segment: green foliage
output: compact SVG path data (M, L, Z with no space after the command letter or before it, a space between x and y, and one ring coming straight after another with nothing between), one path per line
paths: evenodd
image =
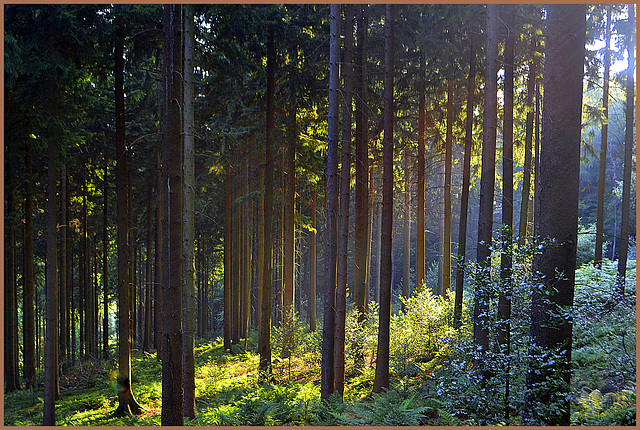
M578 400L578 404L572 414L571 421L571 425L620 426L636 426L636 396L634 392L627 390L604 394L597 390L590 391L584 389Z

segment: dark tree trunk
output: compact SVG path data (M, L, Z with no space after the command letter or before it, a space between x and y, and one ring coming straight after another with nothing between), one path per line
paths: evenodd
M20 388L18 365L18 320L17 297L16 266L16 242L15 233L18 216L15 209L15 197L14 180L12 176L14 169L13 162L9 160L5 176L6 180L5 187L6 220L5 229L5 261L4 322L4 358L5 392L10 393ZM53 216L55 222L55 210ZM48 243L52 239L49 236ZM49 143L52 147L54 143ZM55 191L55 183L53 193Z
M495 175L496 132L497 128L497 107L498 31L498 5L487 5L487 33L485 82L484 118L482 156L482 167L480 187L477 257L477 261L480 266L486 268L490 267L493 220L493 207ZM489 298L487 292L482 289L476 288L475 294L474 317L474 341L479 350L486 351L489 346L488 316Z
M27 388L35 388L36 367L35 344L34 279L34 252L33 219L34 179L32 165L32 143L31 139L27 139L26 144L26 166L27 172L26 181L25 210L24 208L25 226L24 251L23 317L23 375ZM66 204L65 200L62 204Z
M625 115L625 149L623 179L621 226L618 256L617 285L618 292L622 295L625 295L626 272L630 223L630 207L631 197L630 195L632 168L633 159L632 158L634 142L633 135L633 130L635 125L634 118L634 72L635 64L634 57L635 37L632 35L629 39L627 47L629 65L627 71ZM634 5L629 3L629 23L635 23Z
M155 220L155 244L154 269L154 346L158 360L161 360L162 338L161 318L162 310L162 240L162 227L161 223L162 217L163 196L162 185L162 169L160 148L158 148L157 156L156 195L155 199L156 201L155 209L156 213Z
M59 290L59 349L59 360L62 366L65 364L68 352L67 339L68 328L67 321L65 317L68 309L67 294L68 283L67 278L67 245L66 241L67 233L67 214L66 210L67 190L67 180L66 165L63 163L60 167L60 196L61 218L59 227L60 239L60 262L59 275L60 279Z
M324 300L323 333L321 377L321 398L326 401L335 390L334 344L337 268L337 248L338 240L337 236L338 200L338 153L339 123L339 73L340 51L340 4L332 4L330 8L330 38L329 93L327 169L326 214L326 224L325 235L326 239L325 254L325 277Z
M514 4L505 5L505 15L504 19L507 33L504 52L504 109L503 132L503 186L502 209L502 247L500 273L503 284L498 300L498 315L497 342L501 352L507 355L507 361L504 374L505 382L504 407L505 420L509 423L510 417L509 403L510 391L510 355L511 351L510 342L512 279L512 256L511 247L513 236L513 127L514 83L516 19L516 8Z
M336 317L334 343L334 388L342 397L344 393L345 361L344 349L345 345L347 276L348 263L349 221L350 199L351 165L351 151L352 143L351 128L353 89L353 50L354 8L351 3L345 6L344 58L343 73L344 85L342 117L342 147L340 189L340 212L339 217L336 303Z
M381 251L380 286L380 318L376 359L376 366L373 392L379 393L384 389L389 388L389 359L392 268L393 201L393 130L394 108L393 102L394 46L394 36L393 23L395 6L389 3L386 7L384 92L384 128L383 151L383 198L382 221L382 236L384 243L380 243Z
M453 138L454 105L453 96L454 84L453 80L449 79L447 87L447 120L445 146L444 181L444 224L443 247L443 267L442 294L444 298L451 289L451 220L452 216L451 199L452 152Z
M271 381L272 377L271 348L270 332L271 328L271 312L273 269L273 241L272 237L273 221L273 199L274 193L273 162L273 145L275 126L275 78L276 54L274 30L270 27L267 42L267 94L265 157L264 172L264 240L262 284L261 291L261 317L259 331L259 347L260 361L259 365L260 381Z
M163 234L162 263L162 339L162 398L161 425L183 425L184 418L183 403L183 383L182 352L183 348L182 327L182 306L176 305L182 303L183 297L183 203L183 146L181 138L182 112L182 34L182 7L178 5L165 5L163 18L164 32L164 77L165 91L163 105L163 171L163 183L166 188L163 194L163 215L162 230Z
M108 164L107 157L105 156L104 164L103 187L103 271L102 275L103 285L103 359L107 360L109 356L109 346L108 342L109 332L109 318L108 279L108 247L109 243L108 228L108 214L107 210L108 206L108 180L107 182Z
M531 326L530 330L531 344L529 368L526 380L526 397L523 423L541 425L570 425L570 393L572 326L570 319L558 318L558 311L567 316L573 304L577 241L583 71L584 63L586 32L586 5L548 5L547 16L543 122L544 134L541 142L539 204L542 208L537 221L538 235L556 240L557 244L545 247L534 258L534 273L540 274L542 286L532 290ZM554 403L554 409L540 407ZM556 294L546 294L554 289Z
M143 343L142 350L149 353L151 349L151 338L152 302L151 298L153 282L152 261L152 257L153 225L154 221L153 212L153 202L151 198L147 201L147 233L146 246L145 279L144 287L143 289L145 298L144 315ZM151 196L153 191L150 188L149 192Z
M223 331L224 347L227 351L231 351L232 331L232 287L233 283L232 278L232 220L231 199L232 189L230 169L230 154L228 154L225 164L225 185L226 189L225 198L225 216L224 251L224 327ZM231 152L227 148L227 153Z
M316 203L317 197L316 184L312 185L310 202L311 220L311 225L312 231L308 234L310 235L309 242L309 286L309 317L310 331L314 333L317 329L316 315L317 311L316 301L317 289L317 240L316 236L317 228L317 213Z
M195 189L195 158L194 135L194 67L193 59L194 51L194 6L187 3L185 7L184 34L184 88L183 103L184 125L184 226L184 288L182 300L183 304L183 367L184 389L184 416L192 419L196 417L195 392L195 360L194 356L195 338L195 230L194 225Z
M43 425L48 426L56 425L55 414L55 401L59 395L59 390L57 382L58 360L58 297L57 274L57 171L57 145L52 132L48 140L48 152L49 158L48 167L47 244L46 277L46 331L44 365L44 386ZM5 363L8 369L14 363Z
M532 38L530 51L531 59L529 63L529 72L527 88L526 105L527 112L525 124L525 149L522 196L521 201L518 240L518 244L521 248L524 245L528 230L529 208L529 202L531 193L532 150L534 119L534 100L536 77L536 67L535 54L537 46L536 40Z
M423 286L425 278L425 130L426 126L425 79L425 71L422 64L423 60L421 55L420 72L420 87L418 97L418 144L417 167L417 211L416 220L417 224L416 233L416 290L420 291Z
M605 47L604 61L602 106L603 108L603 121L601 131L601 142L599 166L599 175L597 195L596 222L596 230L594 258L594 265L599 268L601 267L603 256L604 218L604 208L607 154L608 136L609 98L609 75L611 60L610 46L611 32L611 12L609 6L605 6L606 14Z
M137 414L143 413L141 408L133 396L131 384L131 295L130 291L131 275L131 256L130 233L128 225L128 201L126 192L118 192L117 197L117 232L118 266L118 353L119 360L118 391L119 406L113 414L118 417L132 413ZM125 126L124 83L124 55L123 50L124 38L121 27L122 23L118 21L115 42L114 74L115 84L116 132L116 184L118 190L127 190L128 175Z
M454 327L459 328L461 324L464 281L464 266L466 259L467 225L469 194L470 181L471 155L473 143L473 115L475 103L475 85L476 63L476 37L474 33L470 32L469 40L470 48L470 65L469 74L467 80L467 97L465 131L465 144L463 164L461 200L459 223L458 246L458 262L456 272L456 286L454 306Z

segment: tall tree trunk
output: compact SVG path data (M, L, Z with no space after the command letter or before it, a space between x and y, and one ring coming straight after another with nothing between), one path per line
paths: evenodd
M195 315L195 230L194 226L195 190L195 158L194 135L194 66L193 62L194 44L194 5L186 4L184 10L185 14L184 21L184 93L183 98L184 164L184 288L182 300L183 304L183 368L184 390L184 416L192 419L196 417L195 394L195 361L194 357Z
M609 75L611 60L610 48L611 30L611 15L610 6L605 6L606 21L605 40L605 47L602 97L603 117L603 121L601 131L601 141L598 188L597 193L596 224L596 230L594 260L594 265L600 269L603 257L604 218L604 207L607 157L608 131L609 105Z
M57 145L52 132L48 140L48 165L47 246L46 275L46 331L44 363L45 367L44 376L44 386L43 425L52 426L56 424L55 415L55 401L59 395L59 390L57 382L58 362L58 297L57 274L57 171ZM10 367L13 363L5 363L6 367Z
M518 238L518 246L523 247L527 235L529 214L529 202L531 194L532 147L534 120L534 100L536 77L536 62L535 58L537 47L536 38L532 38L530 50L531 58L529 64L529 72L527 88L526 105L527 110L525 124L525 151L523 179Z
M153 228L154 219L153 214L153 201L150 197L147 203L147 228L146 251L145 278L144 288L143 289L145 297L144 322L143 351L150 352L151 348L151 331L152 303L151 296L153 288L152 256ZM152 188L148 191L152 196Z
M471 155L473 144L473 115L475 103L476 48L477 39L472 30L469 35L470 53L470 63L469 74L467 80L467 97L465 131L465 144L463 164L460 214L459 218L458 251L458 263L456 267L456 287L454 305L454 327L459 328L461 324L462 316L462 308L464 281L464 266L466 259L467 225L469 194L470 181Z
M66 298L68 285L67 278L67 251L66 247L67 227L67 214L66 210L67 190L67 178L66 165L63 163L60 168L60 197L61 217L59 229L60 235L60 262L59 275L60 279L59 292L59 361L63 366L66 361L68 350L67 341L66 343L68 329L66 317L68 305Z
M526 397L523 423L541 425L570 425L570 390L572 335L572 325L570 319L558 318L558 313L569 315L573 304L577 240L583 70L586 38L586 5L565 5L553 4L548 6L547 15L545 72L544 77L543 126L545 132L541 142L539 204L544 210L539 212L537 235L555 239L558 244L544 247L534 258L534 273L538 273L543 284L541 288L534 288L532 294L530 337L532 347L529 352L529 369L526 380ZM552 402L556 406L552 409L538 407Z
M411 295L410 280L410 235L411 213L411 208L410 203L411 199L410 194L410 172L409 155L407 150L405 147L404 156L404 194L403 217L403 276L402 293L403 297L407 298ZM402 307L403 312L405 310L405 306L403 302Z
M32 143L31 139L27 139L26 144L26 167L27 171L26 180L26 188L24 208L25 225L24 252L24 273L23 296L23 377L26 383L27 388L35 389L36 367L35 343L34 276L34 256L33 217L34 179L32 165ZM10 381L7 377L6 382Z
M155 244L154 267L154 339L153 343L156 351L157 360L161 360L162 338L161 318L162 312L162 225L163 188L162 183L162 166L160 148L158 148L156 163L157 164L155 208L156 213L155 220Z
M392 245L393 223L393 149L394 145L393 138L393 130L394 108L393 102L394 46L394 33L393 26L395 5L386 4L385 47L384 98L384 127L383 150L383 200L382 223L382 234L384 241L381 247L380 294L380 318L376 359L376 366L373 392L379 393L384 389L389 389L389 359L392 273Z
M164 34L164 76L165 92L163 108L163 183L166 188L163 197L163 218L162 229L163 233L162 264L162 336L163 340L162 351L162 401L161 421L162 425L183 425L184 418L183 403L183 362L182 306L175 306L183 301L183 234L184 230L183 225L183 145L181 137L182 115L182 36L182 7L178 5L165 5L163 18Z
M342 117L342 148L340 186L340 211L339 220L337 274L336 303L336 317L334 343L334 388L342 397L344 393L345 360L346 300L348 259L349 225L350 197L352 134L351 136L352 120L353 78L354 10L353 3L345 5L344 60L343 73L344 85Z
M630 204L631 198L630 194L632 169L632 158L634 142L633 135L633 130L635 125L634 118L634 78L635 60L634 56L635 38L632 34L629 38L627 47L628 57L628 63L626 89L625 122L625 143L623 179L621 226L618 256L617 285L618 292L622 295L625 295L626 272L630 223ZM629 14L629 23L635 23L634 4L628 4Z
M443 271L442 294L444 298L451 289L451 221L452 216L451 199L452 154L453 137L454 105L453 100L454 82L450 79L447 86L447 120L445 146L444 181L444 210Z
M118 259L118 351L119 368L118 383L118 395L119 405L113 415L118 416L123 416L130 413L137 414L142 413L141 407L134 398L131 386L131 332L130 328L131 308L130 300L131 260L130 232L128 226L128 205L127 192L119 192L117 196L117 237ZM125 126L124 83L124 55L123 51L124 37L122 33L122 22L117 22L115 41L114 73L115 85L116 131L116 172L117 190L127 190L128 175Z
M355 169L356 173L355 194L355 230L354 234L355 246L355 292L354 296L355 306L360 315L360 319L364 318L366 295L368 290L367 277L368 261L367 257L368 219L368 156L366 98L366 75L364 70L366 62L366 42L367 30L366 5L358 5L359 15L357 33L357 45L355 55L355 71L354 90L357 95L355 103Z
M327 177L326 203L325 256L325 276L323 330L321 380L321 398L326 401L335 390L334 344L336 293L338 230L337 232L338 204L338 154L339 124L339 73L340 51L340 4L330 4L330 48L329 71L329 101L328 124Z
M15 233L18 216L15 209L15 190L13 177L15 168L13 160L10 160L6 168L5 197L6 210L5 239L5 283L4 322L5 326L4 335L5 392L10 393L20 388L18 365L18 320L17 297L16 266L16 242ZM53 216L55 221L55 210ZM49 143L51 147L54 143ZM55 269L55 260L53 260Z
M226 147L227 157L225 164L225 185L226 189L225 198L225 222L224 245L224 327L223 331L224 347L226 351L231 351L232 332L232 287L233 283L232 278L232 219L231 199L232 189L230 167L230 150Z
M311 191L310 205L311 217L311 227L309 243L309 269L310 277L309 282L310 286L309 291L309 317L310 331L314 333L317 329L317 324L316 320L317 308L316 304L317 286L316 284L317 278L317 210L316 206L317 202L317 194L316 185L313 183Z
M507 35L504 52L504 109L503 132L503 187L502 210L502 246L500 274L503 283L498 300L498 316L497 341L501 352L507 355L507 361L504 375L505 381L504 408L505 419L509 424L510 420L509 400L510 394L510 355L511 351L510 342L512 279L512 254L511 247L513 236L513 125L514 85L516 18L516 4L505 5L505 24L507 28Z
M425 79L425 71L423 67L423 60L421 54L420 65L420 87L418 97L418 135L417 176L417 213L416 220L417 224L416 233L416 290L420 291L423 287L425 279L425 130L426 126Z
M496 133L497 127L497 94L498 22L498 6L489 4L487 8L487 33L485 82L484 118L482 156L482 167L480 187L477 257L478 264L485 268L490 267L493 220L493 205L495 178ZM474 342L479 350L486 351L489 346L488 316L489 299L487 291L476 288L475 294L474 317Z
M264 237L262 282L261 291L262 295L260 304L261 308L261 315L259 331L259 348L260 360L259 365L260 381L271 381L272 377L271 348L270 332L271 328L271 312L273 269L273 242L272 238L273 220L273 195L274 191L273 180L273 145L275 126L275 80L276 54L274 29L270 27L267 42L267 53L266 130L264 174Z
M109 356L109 345L108 341L109 335L109 313L108 284L108 250L109 246L108 225L108 214L107 210L108 206L108 184L107 180L108 166L108 160L105 155L104 163L103 184L103 271L102 275L103 287L103 359L107 360Z
M259 329L262 319L262 299L263 289L260 284L263 282L264 262L264 253L265 249L264 238L264 192L261 192L258 198L258 221L257 256L256 269L257 297L257 325ZM264 166L261 164L258 168L258 189L262 191L264 188Z
M294 322L295 266L295 224L296 150L298 136L296 120L297 110L297 102L295 90L295 85L297 62L297 46L294 45L290 50L295 51L291 53L292 60L290 78L290 88L288 136L288 141L284 155L285 161L283 172L284 178L284 191L285 195L283 202L284 218L283 222L284 256L283 291L284 333L282 357L289 357L293 352L295 343Z
M382 231L382 199L379 193L382 174L381 164L380 159L378 165L376 166L377 174L377 179L378 185L375 187L377 196L375 200L376 224L376 232L375 230L376 238L375 269L374 298L374 302L380 303L380 286L381 278L380 280L381 268L381 253Z

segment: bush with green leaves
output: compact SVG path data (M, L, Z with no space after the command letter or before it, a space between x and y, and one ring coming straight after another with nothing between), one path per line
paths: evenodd
M636 395L634 391L626 390L603 394L597 389L592 391L584 390L578 399L578 402L572 413L571 420L571 424L582 426L586 425L605 426L636 426Z

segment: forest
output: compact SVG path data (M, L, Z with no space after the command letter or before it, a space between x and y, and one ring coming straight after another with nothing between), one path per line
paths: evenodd
M263 4L5 4L4 17L4 425L244 425L385 426L572 425L636 425L636 286L635 9L633 4Z

